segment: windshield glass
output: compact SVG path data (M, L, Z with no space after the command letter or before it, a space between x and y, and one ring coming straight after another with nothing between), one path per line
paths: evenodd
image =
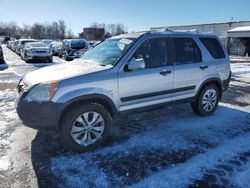
M84 40L72 40L71 43L71 48L85 48L86 46L86 44Z
M43 48L47 47L47 45L43 43L29 43L29 47L39 47L37 48L43 47Z
M119 39L110 39L106 40L98 45L92 49L86 52L82 57L82 59L92 61L98 64L103 65L114 65L126 52L132 44L134 40L134 39L121 38Z
M21 44L24 45L27 43L32 42L37 42L34 40L29 40L25 41L21 41Z

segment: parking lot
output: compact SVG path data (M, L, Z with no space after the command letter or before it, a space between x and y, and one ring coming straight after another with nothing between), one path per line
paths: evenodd
M58 57L53 57L53 63L26 64L20 57L3 45L4 58L9 68L0 72L0 109L1 113L0 126L0 187L122 187L126 186L137 187L211 187L219 186L224 187L249 187L250 164L250 62L237 62L230 64L233 74L229 89L225 94L218 109L214 115L205 118L195 115L188 104L162 108L147 112L143 112L135 115L124 115L115 122L112 134L105 146L94 151L83 153L70 152L63 149L59 143L58 138L34 130L23 126L16 113L14 101L15 95L15 87L21 76L28 72L44 66L66 62Z

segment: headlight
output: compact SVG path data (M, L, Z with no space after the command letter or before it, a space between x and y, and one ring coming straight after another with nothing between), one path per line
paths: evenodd
M26 96L25 99L26 100L30 102L33 101L41 102L46 101L50 101L52 99L56 92L59 86L59 82L57 81L52 81L54 82L42 83L40 84L31 89Z

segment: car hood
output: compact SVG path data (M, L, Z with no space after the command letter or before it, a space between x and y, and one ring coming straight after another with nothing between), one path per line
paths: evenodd
M112 67L111 65L103 66L102 66L90 61L79 60L75 60L70 62L64 63L57 65L51 65L51 66L39 69L26 74L23 78L23 82L29 87L30 87L36 84L53 81L58 80L58 81L76 76L92 73L108 69Z

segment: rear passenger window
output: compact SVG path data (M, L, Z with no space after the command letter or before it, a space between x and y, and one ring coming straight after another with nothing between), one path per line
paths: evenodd
M183 38L179 37L177 38L172 38L173 43L174 47L175 57L175 61L173 61L177 64L183 64L187 63L200 62L201 60L201 54L200 50L194 40L190 38Z
M213 58L218 59L220 59L225 58L225 54L220 44L217 39L213 38L200 38L201 42L202 42L209 52L213 57Z

